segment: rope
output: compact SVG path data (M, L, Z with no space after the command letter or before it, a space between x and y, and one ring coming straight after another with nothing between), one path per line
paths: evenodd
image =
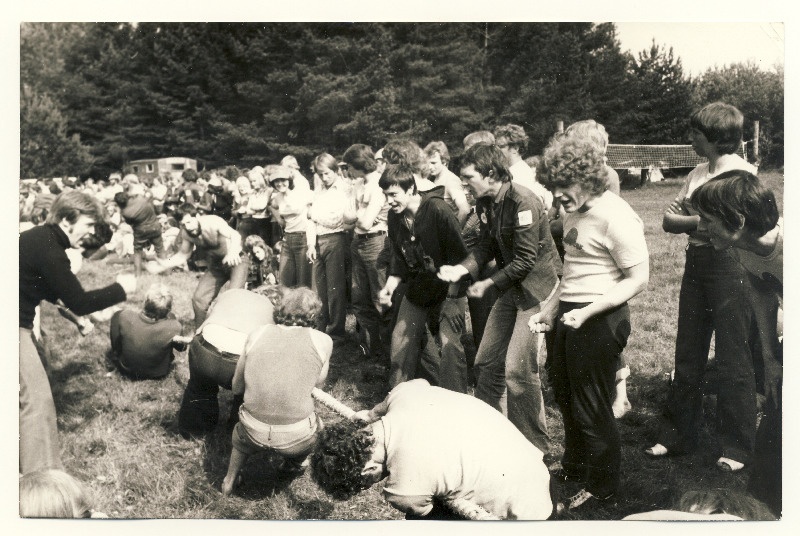
M498 520L501 519L471 501L461 498L444 499L449 508L459 515L470 520ZM316 387L312 389L312 397L321 403L347 419L351 419L356 412L326 392Z

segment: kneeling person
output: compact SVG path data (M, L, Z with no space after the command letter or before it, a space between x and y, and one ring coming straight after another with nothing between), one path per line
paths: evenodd
M110 321L110 335L112 351L111 361L121 373L135 379L151 379L162 378L168 374L173 360L173 348L183 349L192 338L180 337L182 326L171 311L173 297L168 288L160 284L154 284L148 289L142 311L138 312L130 309L126 309L115 312Z
M320 435L317 447L311 458L314 479L326 491L336 496L349 496L387 477L383 492L390 504L410 517L417 516L436 517L441 501L448 499L467 499L503 519L547 519L553 511L550 490L550 477L541 451L527 440L508 419L485 403L468 395L430 386L423 378L398 384L385 399L371 410L358 413L353 417L370 423L366 428L347 421L327 427Z
M233 380L234 395L244 395L244 401L239 410L239 420L232 433L233 448L227 474L222 485L223 495L230 495L240 470L249 455L263 450L281 454L284 463L282 471L296 475L303 471L303 463L315 444L317 430L322 425L315 413L311 393L315 386L322 386L327 376L333 342L330 336L314 329L322 304L314 291L305 287L284 290L274 312L275 324L268 324L252 332L248 337L244 352L238 362Z

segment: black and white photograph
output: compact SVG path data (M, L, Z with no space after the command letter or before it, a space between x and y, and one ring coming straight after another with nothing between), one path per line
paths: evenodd
M460 12L455 5L364 6L300 2L284 11L243 3L186 10L146 0L141 6L105 11L99 4L19 11L9 61L18 61L19 81L4 100L18 116L4 135L10 163L18 141L19 375L18 443L8 408L8 460L18 455L18 486L5 494L17 530L53 530L39 519L88 518L70 531L111 520L221 520L238 532L250 521L398 521L387 525L269 524L265 530L480 530L480 521L547 521L518 530L576 530L571 521L625 521L624 531L698 529L699 524L634 523L648 521L762 521L758 529L784 531L792 516L791 454L783 458L783 415L783 296L786 34L792 27L776 3L707 3L694 21L689 1L631 12L574 6L563 13L503 1Z

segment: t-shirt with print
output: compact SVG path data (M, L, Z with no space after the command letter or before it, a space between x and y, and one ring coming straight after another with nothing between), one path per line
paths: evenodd
M591 303L604 294L625 277L622 270L648 261L648 252L645 240L642 220L622 198L606 190L588 211L568 213L563 221L564 233L563 243L565 248L564 271L561 286L561 301L573 303Z

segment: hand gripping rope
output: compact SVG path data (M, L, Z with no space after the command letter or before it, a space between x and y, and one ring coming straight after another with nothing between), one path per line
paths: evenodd
M466 499L461 498L445 499L445 501L448 507L460 516L470 520L499 520L500 518L482 508L482 507ZM345 418L351 419L356 412L321 389L315 387L312 391L312 397Z

